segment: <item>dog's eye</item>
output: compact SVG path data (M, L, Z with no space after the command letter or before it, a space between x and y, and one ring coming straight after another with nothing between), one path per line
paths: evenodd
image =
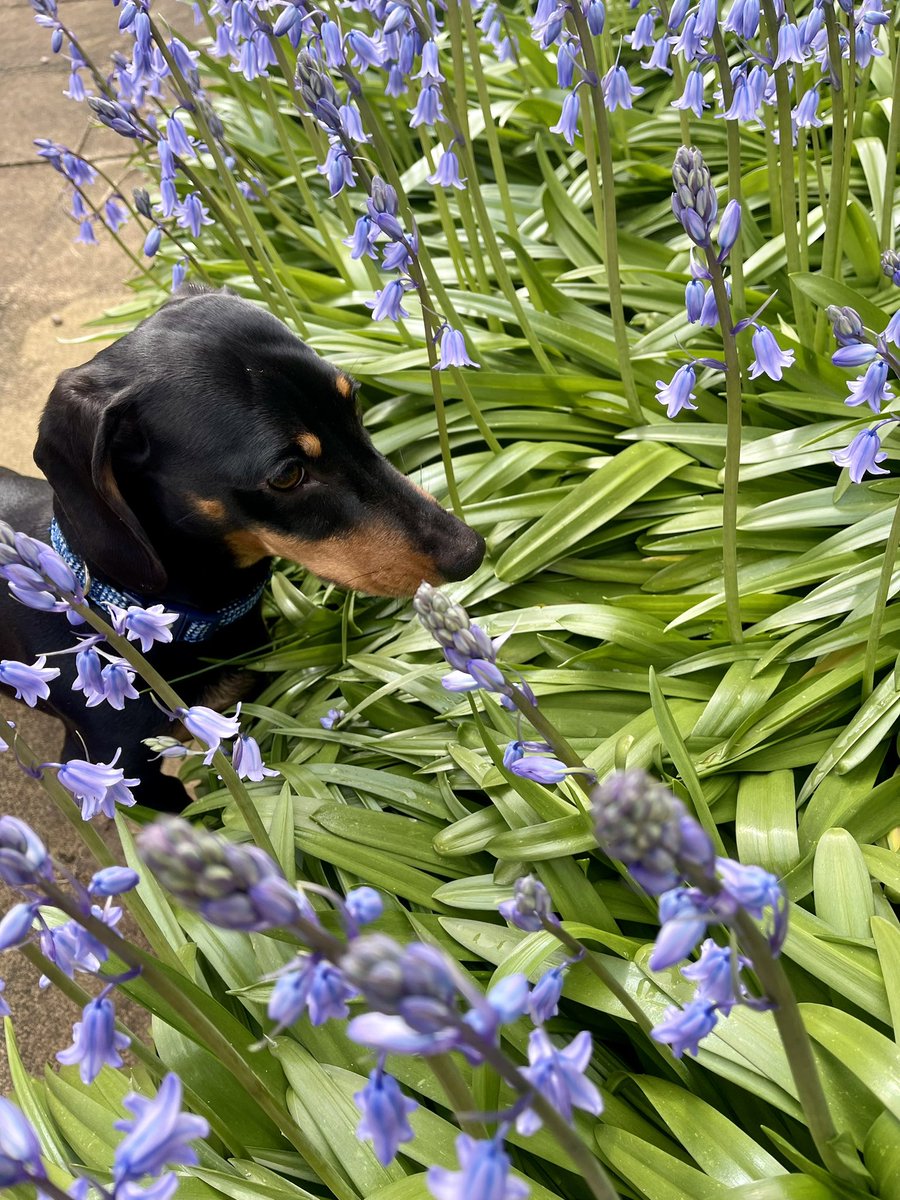
M296 461L285 466L267 480L268 485L275 490L286 491L296 488L304 481L306 473L302 465Z

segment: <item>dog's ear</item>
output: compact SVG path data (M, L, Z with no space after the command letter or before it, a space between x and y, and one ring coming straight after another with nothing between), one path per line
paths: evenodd
M165 569L139 521L124 498L116 478L116 461L127 457L132 460L140 437L130 404L103 385L89 365L64 372L57 381L42 415L33 459L46 476L73 531L79 552L101 575L127 589L153 594L161 591L167 580Z

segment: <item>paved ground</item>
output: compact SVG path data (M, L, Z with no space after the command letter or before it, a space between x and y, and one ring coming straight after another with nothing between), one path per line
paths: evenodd
M48 33L35 25L28 0L0 0L0 227L4 232L0 260L0 465L37 475L31 456L40 412L59 371L89 359L103 343L72 344L88 332L84 324L129 298L122 282L130 267L121 250L108 238L95 247L72 245L78 229L67 215L62 178L34 155L33 137L49 137L102 162L106 172L122 187L131 187L121 139L101 128L89 127L89 109L66 98L67 63L50 54ZM52 990L38 995L36 974L30 965L13 952L0 956L0 978L5 978L20 1047L29 1069L38 1073L69 1040L71 1024L77 1014L70 1003ZM26 818L70 868L90 873L90 858L74 842L70 828L35 783L21 775L10 755L0 756L0 811ZM111 0L60 0L62 15L96 60L104 60L121 41ZM54 721L0 698L0 715L15 718L25 739L45 757L56 757L61 743L60 726ZM0 1039L0 1095L9 1087ZM0 914L9 905L9 897L0 890Z

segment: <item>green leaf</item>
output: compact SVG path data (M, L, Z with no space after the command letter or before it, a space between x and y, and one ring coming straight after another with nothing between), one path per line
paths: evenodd
M646 443L639 443L628 447L577 486L562 500L551 508L501 556L496 565L497 577L510 581L519 580L564 555L576 543L601 527L656 485L688 462L686 457L670 448Z
M757 864L781 877L800 861L800 850L797 830L793 772L784 770L760 774L749 774L739 777L735 826L739 860L744 863Z
M816 850L814 862L814 883L816 914L837 932L848 937L867 939L871 936L870 921L875 911L871 882L863 855L855 839L845 829L832 829L823 834Z
M801 1009L805 1026L813 1038L839 1060L896 1118L900 1119L900 1047L895 1043L851 1014L824 1005L802 1004Z

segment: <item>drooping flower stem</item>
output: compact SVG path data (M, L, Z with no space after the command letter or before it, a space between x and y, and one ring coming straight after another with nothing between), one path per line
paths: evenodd
M195 103L192 107L193 115L215 164L218 177L224 184L236 213L240 216L242 224L259 263L264 265L271 259L274 268L271 274L275 289L301 336L307 336L306 323L281 280L288 275L286 266L277 254L272 239L267 237L256 216L237 186L225 162L201 105ZM191 96L190 88L157 26L151 21L151 28L154 40L183 96Z
M822 253L822 275L829 278L835 278L841 252L840 241L846 202L843 195L844 159L851 157L846 153L845 100L841 70L842 57L835 8L830 4L824 4L823 9L827 34L829 59L832 64L831 81L832 136L831 147L831 162ZM817 322L815 344L816 353L823 354L831 333L824 310L820 309Z
M541 1119L548 1131L567 1153L596 1200L618 1200L618 1195L608 1175L572 1125L566 1122L559 1112L540 1092L535 1090L522 1073L497 1045L479 1036L473 1029L461 1024L460 1032L464 1040L476 1048L481 1056L512 1088L519 1097L529 1097L529 1106Z
M790 92L791 84L786 64L774 68L779 136L780 195L788 274L801 273L802 265L797 220L797 201L795 181L795 162L792 150L793 140L793 127ZM802 293L792 291L800 344L806 346L811 343L813 329L810 302ZM763 0L763 10L771 44L777 45L778 20L772 0Z
M780 962L772 953L767 940L746 912L739 910L734 920L734 926L766 996L774 1003L773 1015L809 1130L824 1165L839 1180L860 1185L860 1176L840 1155L834 1147L838 1134L825 1094L814 1056L811 1041L802 1019L795 993Z
M893 53L893 80L891 106L891 114L886 145L886 154L885 175L883 187L883 205L880 238L882 249L893 249L895 244L894 239L894 194L896 185L897 159L900 148L900 50L897 46L895 37L892 32L889 37ZM882 286L886 287L890 285L886 277L882 277Z
M874 687L874 677L884 617L892 578L900 545L900 502L897 502L885 547L867 640L864 660L862 693L864 699L870 695Z
M640 1030L646 1035L648 1043L667 1069L674 1072L684 1083L689 1079L689 1073L685 1064L675 1059L650 1036L653 1024L631 995L605 966L599 957L566 930L561 922L542 918L543 928L560 942L571 954L585 965L631 1016Z
M444 1091L462 1130L473 1137L482 1138L487 1136L482 1122L470 1115L476 1112L477 1104L470 1088L458 1066L450 1054L429 1055L427 1061L432 1073Z
M742 169L739 121L726 119L728 189L727 193L729 200L742 201ZM744 315L746 307L745 303L741 233L739 229L734 245L729 254L728 262L731 273L732 297L735 311L739 317ZM734 90L728 66L728 55L720 25L716 20L713 35L719 79L723 97L723 107L727 113L733 102Z
M730 638L735 645L743 642L738 575L737 548L737 522L739 475L742 434L741 368L735 339L732 329L732 316L723 271L712 248L707 248L707 262L722 335L725 366L726 400L726 443L723 488L723 578L727 624Z
M356 1195L346 1181L293 1119L285 1107L271 1093L262 1078L212 1020L195 1005L152 957L130 944L96 918L83 912L73 898L51 884L41 885L49 900L69 917L81 925L115 956L132 968L139 969L142 978L185 1023L199 1045L205 1047L230 1071L236 1082L259 1106L284 1134L339 1200L356 1200Z
M576 28L588 72L592 72L594 79L587 85L591 98L598 144L604 215L605 261L611 318L623 386L629 414L635 424L642 425L644 420L632 368L619 269L617 214L615 199L615 179L607 111L599 81L599 71L592 35L580 6L575 4L568 7L568 14Z
M116 633L114 629L88 605L73 603L72 607L98 632L103 634L105 638L153 690L157 696L171 712L187 707L172 687L127 638ZM277 858L272 842L251 798L228 758L221 750L216 750L212 762L235 801L251 835L259 846L271 856Z
M495 121L491 109L491 101L484 75L478 38L470 0L450 0L447 6L448 24L452 39L459 37L462 44L459 16L461 10L472 72L479 103L484 119L484 132L488 144L491 162L498 188L508 232L515 235L517 224ZM459 87L463 86L463 79L459 79ZM475 187L478 181L473 181Z

